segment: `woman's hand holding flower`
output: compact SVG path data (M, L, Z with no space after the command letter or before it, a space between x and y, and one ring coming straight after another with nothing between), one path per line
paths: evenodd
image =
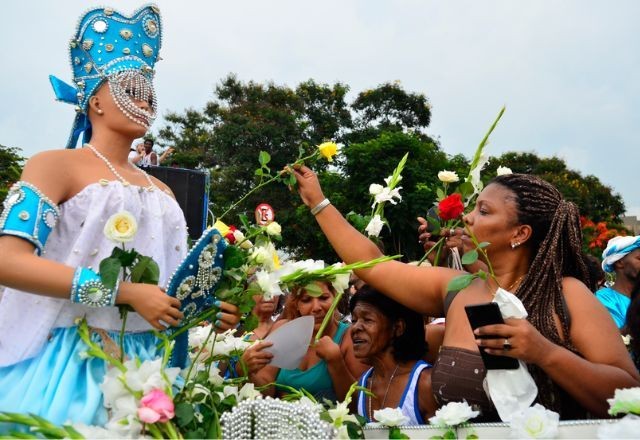
M123 282L120 286L119 293L117 299L117 304L128 304L157 330L164 330L169 326L177 326L183 318L183 314L180 310L180 301L177 299L168 295L156 285L136 283L136 284Z
M339 345L334 342L331 337L324 335L326 336L321 337L315 345L315 350L318 356L328 362L332 362L342 358L342 354Z
M303 202L308 207L313 208L325 198L316 175L311 169L303 165L299 166L295 166L293 170L298 186L298 191Z
M273 354L263 349L273 345L273 343L269 341L260 341L246 349L241 358L248 371L240 372L249 376L257 372L270 363L271 359L273 358Z

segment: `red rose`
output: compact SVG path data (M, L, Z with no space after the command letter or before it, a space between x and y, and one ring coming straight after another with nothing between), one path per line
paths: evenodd
M440 201L438 206L439 212L439 216L443 221L452 220L458 218L464 211L464 206L462 202L461 195L457 192L446 197Z
M225 237L230 244L235 244L236 240L234 235L234 231L238 230L237 229L235 226L231 225L229 227L229 231L225 236Z

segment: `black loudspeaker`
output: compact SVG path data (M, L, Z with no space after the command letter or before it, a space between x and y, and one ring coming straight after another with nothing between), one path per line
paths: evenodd
M143 167L147 173L157 178L170 187L175 196L178 203L184 213L190 237L195 240L199 238L206 227L208 204L209 173L205 171L178 168L157 166Z

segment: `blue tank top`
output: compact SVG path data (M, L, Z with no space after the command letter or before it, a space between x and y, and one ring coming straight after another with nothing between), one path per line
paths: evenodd
M406 387L401 398L398 406L401 410L404 416L410 418L406 425L420 425L425 424L419 409L418 388L417 384L420 376L423 371L432 367L430 363L421 360L417 361L412 370ZM368 417L366 409L366 395L362 392L358 391L357 409L360 416L365 417L367 422L372 422ZM358 385L367 388L367 382L373 371L373 366L363 374L360 379Z
M303 388L310 393L319 401L325 398L336 402L336 396L331 378L326 361L321 359L320 361L305 371L298 369L288 370L284 369L280 369L276 378L276 383L289 386L296 389ZM333 338L334 342L339 345L348 327L348 324L340 322Z

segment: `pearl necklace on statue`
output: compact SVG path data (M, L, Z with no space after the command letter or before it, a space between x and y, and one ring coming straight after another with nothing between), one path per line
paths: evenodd
M125 186L130 186L130 183L119 174L115 168L107 158L98 151L95 147L88 143L83 144L94 152L94 154L106 164L109 169L120 182ZM152 181L149 175L144 171L136 167L128 162L129 164L144 175L149 184L146 188L148 191L152 191L158 188Z

